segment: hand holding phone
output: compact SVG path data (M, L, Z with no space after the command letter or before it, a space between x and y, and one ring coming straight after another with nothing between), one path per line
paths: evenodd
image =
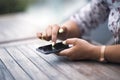
M69 45L66 45L61 42L58 43L56 43L53 47L52 44L39 47L36 49L38 51L45 54L57 53L65 49L69 48Z

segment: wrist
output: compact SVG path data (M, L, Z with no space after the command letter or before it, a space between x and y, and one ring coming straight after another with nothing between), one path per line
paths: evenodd
M92 60L96 60L97 62L100 58L101 50L101 46L95 46L92 48L91 55L90 59Z
M78 26L74 21L70 20L66 22L62 25L65 26L67 28L68 32L68 38L79 37L81 36L81 32Z

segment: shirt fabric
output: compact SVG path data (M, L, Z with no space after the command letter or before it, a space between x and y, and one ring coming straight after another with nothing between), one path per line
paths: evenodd
M116 43L119 43L120 41L120 0L92 0L91 3L90 3L84 7L74 14L71 18L71 20L74 20L78 25L79 26L82 33L85 34L89 33L90 30L97 27L100 24L104 22L108 19L108 27L111 32L112 32Z

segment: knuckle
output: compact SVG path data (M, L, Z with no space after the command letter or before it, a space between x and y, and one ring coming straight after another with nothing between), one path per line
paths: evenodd
M58 32L54 31L53 30L52 35L56 36L58 34L56 33Z
M58 24L54 24L53 26L58 26Z
M46 29L46 30L52 27L50 26L52 25L48 25Z
M78 38L74 38L75 42L78 41Z
M76 45L79 41L79 39L77 38L76 39L75 37L74 42Z
M55 24L51 27L54 29L59 29L61 27L59 25Z

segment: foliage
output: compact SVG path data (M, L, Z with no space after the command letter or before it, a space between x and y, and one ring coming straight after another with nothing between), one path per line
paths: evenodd
M13 12L17 12L24 11L30 3L32 0L0 0L0 14L9 13Z

